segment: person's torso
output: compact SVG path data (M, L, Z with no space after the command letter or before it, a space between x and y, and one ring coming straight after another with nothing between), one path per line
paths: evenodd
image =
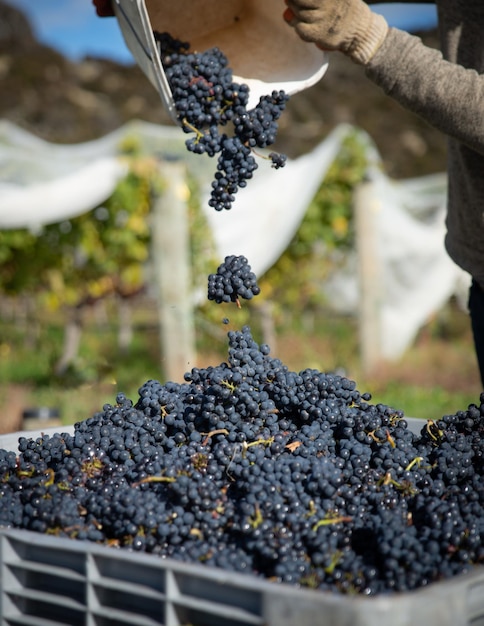
M475 69L480 73L484 72L484 0L436 0L439 18L439 27L442 50L445 58L464 67Z

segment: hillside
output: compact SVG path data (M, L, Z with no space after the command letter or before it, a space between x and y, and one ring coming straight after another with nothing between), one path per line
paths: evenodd
M171 123L162 106L158 95L137 66L126 66L103 59L87 58L75 64L54 50L38 42L26 17L18 11L0 0L0 79L2 83L0 98L0 118L8 119L47 140L62 143L75 143L102 136L134 118L161 124ZM320 141L339 123L350 123L367 131L379 148L388 174L396 178L405 178L445 170L445 140L440 134L414 115L406 111L387 97L365 77L363 70L335 52L331 57L328 72L317 85L292 97L281 121L277 149L294 157L310 149ZM436 33L426 33L421 36L432 46L436 45Z

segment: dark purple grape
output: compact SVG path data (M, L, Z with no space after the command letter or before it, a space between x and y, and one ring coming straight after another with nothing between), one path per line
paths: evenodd
M468 409L426 423L419 434L412 433L402 412L382 403L371 404L371 394L358 392L355 382L345 376L308 368L296 373L270 354L269 346L255 342L249 328L228 332L228 359L217 366L191 369L180 383L148 380L141 386L135 403L119 392L113 405L106 403L98 413L74 426L73 432L19 438L17 453L0 449L0 525L90 541L245 573L255 577L342 594L372 595L412 590L471 571L484 563L484 394Z
M247 85L233 82L233 75L225 56L217 47L201 52L190 52L188 43L176 40L167 33L155 33L154 35L160 46L160 55L171 90L180 124L185 133L192 135L186 142L187 149L195 154L204 154L210 157L217 156L217 170L214 177L209 205L218 211L231 208L238 190L245 187L258 167L254 155L254 149L267 147L275 142L278 128L277 122L288 101L288 95L282 91L275 91L271 94L263 96L254 108L248 110L249 89ZM279 169L285 165L287 157L273 152L268 156L274 168ZM228 122L232 122L233 136L229 136L226 131Z
M243 298L249 300L260 293L260 291L255 274L253 273L246 257L242 255L238 256L234 255L225 256L224 262L217 268L217 272L208 276L208 299L214 301L219 304L223 302L235 302L240 306L239 298Z

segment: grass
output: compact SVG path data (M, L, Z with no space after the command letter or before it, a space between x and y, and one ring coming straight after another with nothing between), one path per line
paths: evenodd
M101 409L104 403L114 403L117 391L122 391L135 400L141 384L151 378L163 379L159 341L154 304L143 300L134 311L134 337L128 352L120 351L117 344L117 329L109 310L101 319L93 313L86 321L80 353L74 367L59 380L52 376L53 366L60 353L62 342L62 320L51 318L20 322L4 320L0 326L0 432L18 431L21 426L20 415L25 408L33 406L58 407L63 422L67 424L85 419ZM301 320L287 319L283 326L276 328L271 353L292 369L299 370L309 367L325 371L340 372L356 381L359 390L371 392L373 402L381 402L402 410L407 416L431 419L466 408L471 403L478 403L481 389L467 315L452 302L420 332L414 344L398 362L383 363L370 374L363 374L359 356L356 320L324 313L317 317L306 316ZM226 330L238 328L237 311L230 314L230 326L209 324L202 317L197 317L198 366L216 365L227 358ZM258 342L264 341L259 322L256 315L249 323Z

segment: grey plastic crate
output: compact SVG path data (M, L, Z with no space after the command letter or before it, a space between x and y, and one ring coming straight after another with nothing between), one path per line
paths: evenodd
M35 626L328 626L484 626L484 568L479 568L475 573L432 585L414 592L369 598L342 596L325 592L305 590L201 565L194 565L68 539L57 538L27 531L3 530L0 534L1 576L0 613L2 626L24 625Z
M372 597L348 596L302 589L202 565L183 563L146 554L20 530L2 529L0 535L0 626L346 626L484 626L484 568L479 567L471 574L434 584L413 592ZM7 439L0 437L0 447L15 449L18 432ZM414 420L412 430L420 428L424 421ZM35 437L41 433L27 433Z

